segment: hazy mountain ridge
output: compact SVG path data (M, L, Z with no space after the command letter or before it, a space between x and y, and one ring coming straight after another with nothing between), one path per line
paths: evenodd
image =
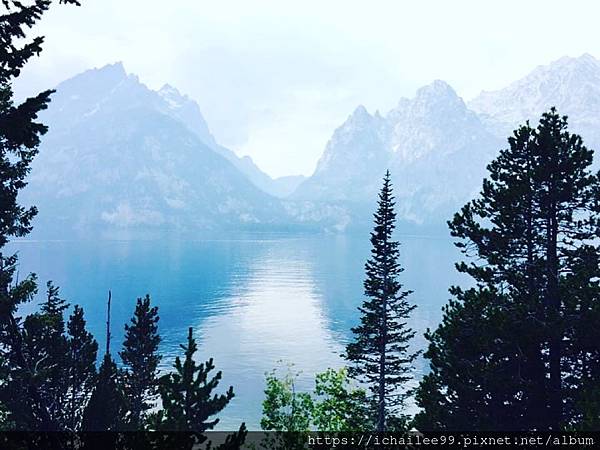
M418 90L413 99L401 99L396 107L384 116L368 113L364 107L359 107L335 133L329 142L313 176L300 186L292 198L315 202L345 202L347 211L353 212L358 209L361 215L371 208L385 170L391 169L400 219L418 224L438 220L450 213L456 204L469 198L481 182L485 167L499 146L499 140L486 130L476 114L468 109L463 101L447 83L438 80Z
M535 126L541 114L552 106L556 106L560 114L569 116L570 130L581 134L588 145L600 151L600 61L589 54L584 54L579 57L563 57L547 65L539 66L526 76L497 91L485 91L468 103L469 107L480 115L489 130L499 136L508 136L516 126L528 120Z
M582 134L589 147L600 149L600 62L587 53L578 58L564 57L548 65L538 67L525 77L498 91L485 92L466 104L447 83L438 80L418 90L412 99L402 98L396 107L383 116L378 113L370 114L361 106L334 132L313 175L301 185L292 197L305 202L304 215L309 215L307 208L310 203L322 215L321 204L336 205L344 211L337 222L337 229L359 221L371 208L383 174L389 167L393 178L399 218L408 223L420 224L443 223L467 201L475 196L480 189L486 166L506 144L506 139L518 125L529 119L534 127L542 113L555 105L561 114L569 114L571 130Z
M196 105L170 88L163 88L160 93L152 91L138 81L137 77L125 73L121 64L86 72L58 85L51 107L41 117L51 130L43 139L39 154L34 162L29 184L22 197L25 202L40 205L36 228L42 234L67 236L71 233L103 232L107 230L148 230L165 229L182 232L231 228L263 229L282 226L291 222L279 201L255 187L232 163L200 139L201 134L206 140L214 142Z
M165 113L179 120L198 136L206 145L227 159L239 170L257 187L267 193L280 198L289 195L304 180L303 176L282 177L273 179L259 168L249 156L238 156L231 150L218 144L212 135L197 103L181 93L175 88L167 84L157 92L167 103L169 107Z
M371 116L363 106L359 106L340 127L335 130L322 155L312 176L299 186L291 198L297 200L340 201L355 201L363 199L365 186L355 181L370 179L372 174L384 171L389 156L384 144L386 124L380 116Z
M506 144L506 138L517 125L528 119L535 125L540 114L555 104L561 113L570 115L571 130L581 133L589 147L600 149L600 62L588 54L577 58L562 58L548 65L538 67L527 76L498 91L484 93L467 103L445 82L438 80L418 90L413 98L402 98L388 114L370 113L361 105L332 134L312 177L284 177L274 180L262 172L249 157L239 157L216 142L196 103L167 84L157 92L148 89L134 75L127 75L120 63L89 71L59 85L50 108L42 118L50 127L34 167L25 198L41 206L41 220L50 227L74 227L80 229L110 227L123 229L162 228L181 230L268 228L290 227L339 232L368 226L383 173L389 168L394 182L398 217L405 226L442 226L459 207L478 193L487 165Z
M127 101L130 106L150 107L181 122L207 146L226 158L254 184L260 189L274 196L284 196L289 189L288 184L300 183L302 179L278 181L260 170L249 156L238 157L233 151L218 144L211 133L198 104L186 95L182 94L173 86L166 84L157 91L152 91L140 82L137 76L127 74L122 63L118 62L98 69L92 69L61 83L50 107L52 111L63 111L67 107L74 116L76 112L81 117L87 117L94 114L100 107L104 110L118 105L122 106ZM116 97L120 97L120 101L115 102Z

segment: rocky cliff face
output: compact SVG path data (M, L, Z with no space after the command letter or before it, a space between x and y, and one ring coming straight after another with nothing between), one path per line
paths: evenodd
M590 148L600 148L600 61L587 54L577 58L565 57L546 66L538 67L527 76L496 92L485 92L466 104L447 83L438 80L418 90L414 98L400 100L397 106L384 116L369 113L361 106L334 133L326 148L314 174L298 188L292 198L304 202L302 211L305 215L311 206L324 215L323 204L336 205L335 214L339 215L338 228L355 222L372 210L381 179L386 169L390 169L394 181L399 219L416 224L443 223L464 203L475 196L480 189L486 166L506 144L506 139L518 125L529 119L534 127L541 114L555 105L561 114L569 115L571 130L581 134Z
M354 203L372 207L384 173L388 168L392 173L400 218L417 223L438 219L451 211L458 203L465 201L475 192L481 181L487 161L491 159L499 143L498 139L487 131L477 115L468 109L463 101L450 86L439 80L419 90L413 99L401 99L396 107L383 117L377 113L372 116L360 106L332 136L313 176L299 187L292 198L317 202L346 202L349 211Z
M576 58L564 57L547 65L538 67L525 77L500 90L491 92L483 92L469 103L469 107L481 116L489 130L502 137L508 136L515 127L528 119L534 126L542 113L553 106L557 107L559 113L569 116L570 129L582 135L586 143L592 148L600 150L600 62L588 53Z

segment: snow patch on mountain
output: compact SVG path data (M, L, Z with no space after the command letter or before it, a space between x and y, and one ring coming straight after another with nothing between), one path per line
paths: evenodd
M568 115L571 130L581 134L590 146L600 150L600 61L587 53L577 57L563 57L547 65L539 66L526 76L497 91L484 91L469 103L469 107L480 114L488 129L499 136L506 136L517 126L528 120L535 126L541 114L554 105L561 115Z

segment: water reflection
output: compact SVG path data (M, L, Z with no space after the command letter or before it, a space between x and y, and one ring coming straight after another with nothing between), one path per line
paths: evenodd
M253 258L246 277L238 277L231 288L231 296L227 310L210 318L197 328L201 334L201 354L213 355L218 366L224 373L224 382L234 384L237 397L228 408L227 416L221 425L226 428L246 419L250 428L257 428L263 394L264 373L278 366L280 361L292 363L302 371L299 389L311 387L314 373L339 365L340 339L331 329L328 318L324 313L323 300L315 288L312 260L307 259L308 253L301 251L291 254L279 245L273 245L263 249Z
M350 328L358 322L357 306L362 302L363 265L369 254L368 237L335 236L263 238L257 239L197 241L65 242L23 242L12 244L21 256L20 273L37 272L42 284L49 279L55 280L68 300L84 307L89 326L103 348L106 294L109 288L113 290L113 354L120 349L124 324L130 317L137 297L149 293L160 309L160 331L162 338L163 368L171 365L185 339L188 326L193 326L199 343L199 360L213 356L218 369L223 370L224 384L233 385L237 396L223 414L221 427L230 428L245 420L252 429L258 428L264 385L264 373L277 366L279 360L291 362L303 373L300 388L311 387L314 373L343 363L339 356L350 336ZM411 324L420 333L416 345L423 347L422 331L439 323L441 305L448 299L447 288L460 280L452 266L458 255L448 239L441 239L401 236L401 263L406 267L403 277L406 288L416 291L410 299L419 305Z

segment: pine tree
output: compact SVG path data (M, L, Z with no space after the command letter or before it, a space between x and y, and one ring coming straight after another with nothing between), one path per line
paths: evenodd
M53 281L47 281L47 292L45 301L41 305L40 309L43 314L48 316L53 321L52 328L57 334L64 334L64 322L63 313L69 306L67 302L60 297L60 289L51 282Z
M125 375L125 391L129 412L128 422L130 427L135 430L142 426L146 413L152 406L152 402L157 390L157 368L161 358L157 352L160 341L158 333L158 307L150 307L150 298L147 294L144 299L138 298L131 324L125 324L125 340L120 355L126 370Z
M14 418L11 413L11 409L9 408L10 398L6 394L10 394L7 388L7 384L4 380L8 380L10 373L9 367L6 359L0 354L0 380L4 381L0 385L0 432L5 432L15 429Z
M527 124L517 130L509 140L509 146L488 166L489 178L485 180L480 197L464 206L449 224L453 236L459 238L458 246L471 261L457 264L458 271L471 275L477 286L469 289L451 288L454 298L444 310L444 319L436 331L427 335L430 345L426 355L431 361L432 371L421 384L418 400L424 410L417 420L422 428L470 429L555 429L578 423L577 398L582 385L598 385L598 349L586 337L594 327L583 327L583 323L598 321L598 196L600 192L598 178L590 172L593 153L584 146L581 137L567 132L567 120L553 109L543 115L536 130ZM444 407L440 409L440 397L445 396Z
M159 388L163 409L160 419L160 429L176 431L191 431L201 433L214 428L219 423L219 418L210 418L223 410L234 396L233 388L229 387L225 394L218 395L213 393L222 378L222 374L219 370L213 377L209 379L209 373L215 368L212 358L206 362L198 365L193 358L197 350L197 346L191 326L188 331L188 341L186 346L180 346L184 352L185 358L183 364L178 356L174 363L175 372L164 375L159 379Z
M68 389L65 407L65 429L75 432L81 428L83 412L95 383L96 375L96 363L98 347L97 343L91 334L85 328L86 324L83 309L76 305L67 325L68 335L68 373L67 377Z
M125 424L126 402L123 390L122 373L117 367L111 356L110 350L111 332L110 324L111 314L111 305L112 295L109 289L107 305L106 338L106 349L104 357L99 369L95 384L89 400L84 410L82 420L82 431L118 431L123 429ZM102 445L108 445L106 442Z
M64 335L65 329L63 314L68 307L66 301L59 296L59 288L48 282L46 300L42 303L40 312L28 316L23 323L23 340L25 357L35 369L35 383L46 405L55 430L61 430L64 425L64 410L63 405L67 389L66 377L69 363L67 356L67 341Z
M96 383L83 414L82 423L82 430L87 432L106 431L120 431L123 427L123 420L125 408L125 401L124 396L119 378L119 371L115 363L112 359L109 353L106 353L98 371Z
M18 192L26 186L25 179L30 170L30 165L37 152L40 138L46 131L46 127L37 121L38 113L46 108L52 91L46 91L17 105L13 103L11 84L31 57L40 53L43 40L42 36L26 41L26 30L34 26L51 5L50 0L38 0L28 3L12 0L1 0L5 11L0 17L0 205L0 303L0 343L7 352L7 368L11 380L4 393L16 409L10 412L16 428L39 429L56 429L49 408L36 383L35 367L25 354L20 320L16 316L18 305L30 300L36 291L36 278L32 275L17 283L14 278L18 260L16 255L5 255L4 247L12 237L23 237L31 231L31 223L37 211L35 207L26 208L18 203ZM64 0L60 3L78 4L76 0ZM27 408L20 403L13 402L20 398Z
M151 418L151 428L160 431L174 431L182 433L181 437L185 439L186 432L192 440L183 445L205 442L206 437L203 433L214 428L219 422L219 418L211 418L224 409L234 396L232 386L223 394L217 394L213 392L219 385L222 375L220 371L211 377L210 373L215 367L212 358L204 363L196 364L194 357L197 350L197 346L191 326L188 331L187 345L180 345L186 357L183 362L177 357L174 364L175 371L164 375L159 380L159 391L162 402L162 409ZM242 442L245 435L245 427L243 423L239 431L230 438L228 445Z
M415 333L407 324L410 314L417 305L410 305L407 298L412 292L404 289L398 278L404 269L399 266L399 243L392 239L396 217L390 175L388 170L383 181L383 187L379 195L378 208L374 215L375 226L370 239L372 244L371 255L365 266L366 278L364 285L366 299L360 309L361 315L360 325L352 329L355 340L347 346L346 357L352 364L349 369L350 376L367 385L371 393L376 412L377 431L382 432L386 430L387 422L395 416L409 393L405 385L411 378L412 365L419 354L409 351L409 344Z

